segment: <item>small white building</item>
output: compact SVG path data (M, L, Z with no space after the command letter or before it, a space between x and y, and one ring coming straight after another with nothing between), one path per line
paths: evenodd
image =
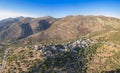
M38 51L40 47L37 45L35 45L35 51Z

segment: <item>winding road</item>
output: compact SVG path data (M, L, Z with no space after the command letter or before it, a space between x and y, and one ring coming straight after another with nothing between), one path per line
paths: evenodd
M8 53L11 48L7 48L4 55L2 62L2 64L0 66L0 73L2 73L4 69L5 64L5 60Z

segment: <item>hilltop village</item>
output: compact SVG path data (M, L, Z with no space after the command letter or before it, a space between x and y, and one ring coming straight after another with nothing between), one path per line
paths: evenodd
M62 44L48 45L43 45L39 44L41 45L36 45L34 46L34 50L37 52L41 52L43 57L47 57L45 56L50 57L51 57L58 54L59 53L68 52L69 51L75 53L79 52L76 50L82 49L83 50L89 47L90 45L90 43L96 43L98 42L93 42L89 39L79 39L79 40L72 42L70 42ZM27 48L26 46L25 48Z

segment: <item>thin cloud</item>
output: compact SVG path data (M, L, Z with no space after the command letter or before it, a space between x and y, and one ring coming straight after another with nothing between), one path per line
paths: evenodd
M0 9L0 20L3 19L12 17L12 18L21 16L28 17L37 17L29 14L28 14L16 12L8 11L1 11Z

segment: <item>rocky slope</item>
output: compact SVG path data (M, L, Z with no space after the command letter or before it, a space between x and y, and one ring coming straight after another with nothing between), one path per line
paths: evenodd
M83 16L77 15L79 16L69 16L61 18L54 18L49 16L37 18L21 17L15 18L11 18L0 21L0 41L8 42L21 40L24 39L24 41L29 40L29 37L32 40L41 42L46 40L48 41L59 40L61 41L68 40L80 37L87 34L92 34L101 32L105 32L113 29L117 29L119 27L120 23L120 19L110 17L100 16Z

